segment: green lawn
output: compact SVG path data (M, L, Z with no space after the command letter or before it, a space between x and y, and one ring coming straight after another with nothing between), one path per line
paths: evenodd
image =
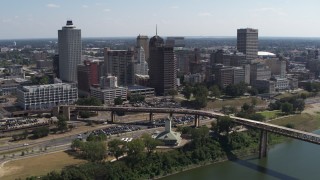
M282 115L283 114L279 111L281 110L276 110L272 111L266 111L256 112L264 116L266 120L274 119Z
M299 130L306 131L310 132L316 130L320 128L320 116L318 115L313 115L306 113L301 113L303 114L298 114L291 116L277 119L269 122L270 123L278 125L285 126L290 123L294 125L294 128Z
M224 106L231 106L240 107L245 103L251 104L252 100L252 99L256 99L257 103L256 105L258 106L261 105L266 105L266 103L265 101L255 97L246 97L242 98L230 99L220 100L216 100L210 101L209 99L206 109L220 109Z

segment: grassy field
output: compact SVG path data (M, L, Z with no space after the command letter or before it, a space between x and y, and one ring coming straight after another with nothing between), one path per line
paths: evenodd
M281 118L276 119L269 122L270 123L278 125L284 126L290 123L291 124L293 124L295 129L297 129L310 132L316 130L320 128L320 115L312 115L307 113L303 113L301 114L297 114L292 116Z
M262 115L266 118L266 120L274 119L282 115L283 114L279 111L281 110L277 110L273 111L266 111L256 112Z
M65 152L57 152L59 153L55 153L44 155L42 155L37 157L27 158L6 163L3 167L0 168L0 179L3 180L9 180L16 179L20 178L23 179L30 176L37 176L44 175L54 170L59 171L64 167L72 165L74 165L86 162L85 160L77 159L76 159Z
M252 97L246 97L244 98L230 99L224 100L220 100L208 101L208 103L206 109L220 109L224 106L230 106L241 107L244 103L248 103L251 104L253 98L255 98L257 102L256 106L265 105L266 105L266 102L258 98Z
M287 98L285 97L290 97L298 95L301 95L302 93L306 94L310 94L308 93L310 92L303 90L301 91L300 91L296 93L292 93L286 92L283 94L281 94L275 97L276 99Z

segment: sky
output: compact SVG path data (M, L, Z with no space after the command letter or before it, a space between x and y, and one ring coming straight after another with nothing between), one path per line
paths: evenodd
M320 0L2 0L0 8L0 39L39 38L57 38L57 30L64 26L68 19L73 20L75 26L80 29L83 37L133 37L140 34L151 36L155 35L155 28L157 23L158 29L158 35L163 36L236 36L236 30L240 28L247 28L247 27L259 29L259 36L286 37L320 37L320 24L319 20L320 16Z

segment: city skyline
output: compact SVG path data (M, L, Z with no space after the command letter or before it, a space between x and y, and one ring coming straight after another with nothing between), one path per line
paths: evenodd
M259 36L286 37L320 37L320 27L317 22L317 18L320 14L317 8L320 4L320 2L313 0L309 0L308 2L296 0L268 0L256 1L250 0L240 1L236 1L229 0L221 2L206 0L199 1L193 0L184 1L180 0L170 1L169 0L157 1L138 0L133 2L129 1L125 2L112 0L106 1L92 1L85 0L73 1L51 0L44 0L40 2L35 0L23 1L14 0L4 2L0 9L0 24L1 28L0 39L39 38L53 38L57 37L56 29L62 26L66 20L70 19L74 21L78 28L83 30L83 37L117 37L126 36L133 37L139 34L147 35L150 37L155 34L155 25L158 24L158 31L161 36L236 36L236 29L249 27L259 29Z

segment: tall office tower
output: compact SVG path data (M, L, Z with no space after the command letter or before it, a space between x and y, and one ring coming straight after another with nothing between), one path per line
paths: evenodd
M137 48L143 47L143 48L145 52L145 59L148 63L149 59L149 44L148 40L149 40L148 36L144 36L139 34L139 36L137 36Z
M156 95L163 95L167 94L169 90L175 90L176 88L176 74L177 76L176 67L176 59L173 47L166 47L165 48L163 39L157 35L150 39L149 46L149 52L150 56L149 61L149 66L150 86L154 88L155 88Z
M142 75L148 75L148 64L145 60L145 52L142 46L139 48L137 48L137 62L135 64L135 74Z
M59 56L59 74L61 80L68 82L77 82L77 65L82 63L81 62L81 51L82 47L81 38L81 30L76 28L71 20L67 20L66 26L62 27L62 30L58 30L58 34Z
M246 54L246 59L248 60L252 60L258 57L258 31L257 29L247 28L245 29L238 29L237 32L237 47L238 51L243 53Z
M134 51L130 49L131 50L110 50L110 48L105 48L104 51L105 71L105 75L111 75L117 77L119 87L120 86L127 86L135 84L134 79Z

